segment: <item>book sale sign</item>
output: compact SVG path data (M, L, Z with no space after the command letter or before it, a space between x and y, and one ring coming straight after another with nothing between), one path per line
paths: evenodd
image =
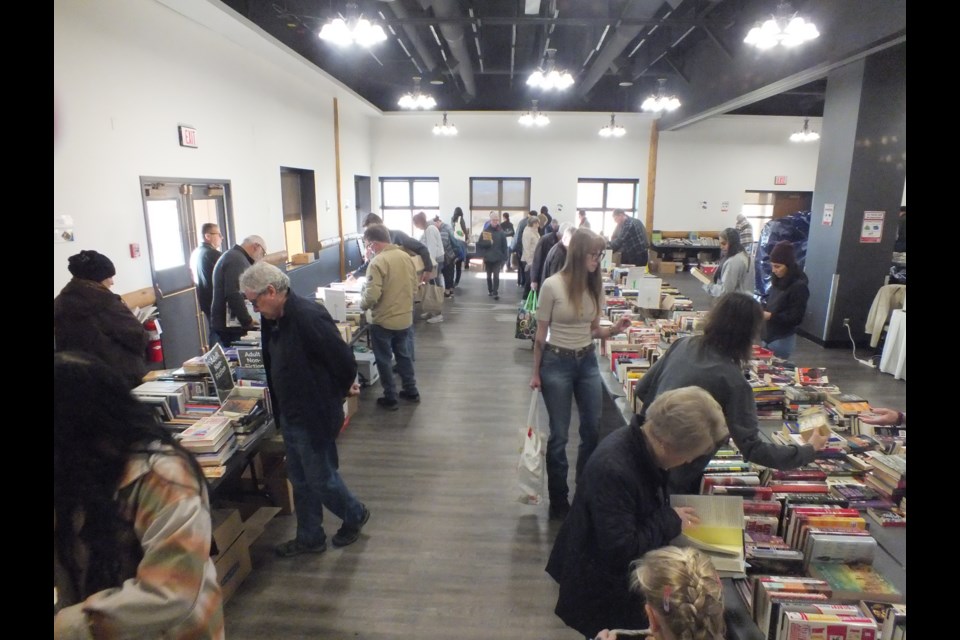
M885 211L864 211L863 221L861 230L860 243L879 243L881 240L885 214Z

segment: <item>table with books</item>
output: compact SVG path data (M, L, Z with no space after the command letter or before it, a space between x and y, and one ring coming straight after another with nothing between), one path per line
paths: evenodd
M684 500L709 499L742 501L743 549L736 557L711 554L724 582L726 637L738 640L791 640L816 637L829 626L831 639L900 640L905 637L906 560L905 429L870 426L857 417L871 408L865 399L831 385L824 368L800 367L772 360L772 353L756 346L747 376L753 387L761 437L774 444L804 444L816 429L829 430L828 444L813 463L797 470L778 471L745 462L733 443L719 451L706 470L700 496L683 496ZM672 319L644 319L620 336L597 343L599 365L606 397L618 410L612 415L620 425L630 422L634 411L633 385L678 335L694 330L697 318L674 312ZM627 309L610 308L604 323L613 321ZM736 509L712 505L708 511L733 513Z

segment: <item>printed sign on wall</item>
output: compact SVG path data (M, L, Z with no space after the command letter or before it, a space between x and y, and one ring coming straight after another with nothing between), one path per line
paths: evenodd
M860 240L861 243L879 243L881 240L885 214L885 211L865 211L864 214Z
M824 204L822 223L823 226L832 226L834 210L834 204Z

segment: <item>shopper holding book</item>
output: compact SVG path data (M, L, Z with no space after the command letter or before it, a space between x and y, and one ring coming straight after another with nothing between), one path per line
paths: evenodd
M794 248L790 241L779 241L769 253L772 275L770 292L763 312L764 322L762 341L763 346L773 351L775 356L782 359L788 359L792 354L795 347L797 329L803 319L809 298L808 279L801 267L797 265Z
M642 635L658 640L676 640L688 638L698 640L723 640L725 633L723 590L719 576L707 556L696 549L671 546L649 552L633 564L630 573L631 590L643 599L643 607L649 621L649 628L644 630L604 629L596 636L596 640L611 640Z
M125 380L109 365L81 352L63 352L54 355L54 587L54 638L173 638L224 639L222 595L211 553L212 529L207 483L195 459L154 418L151 407L134 399Z
M609 435L598 445L580 477L571 510L557 536L546 570L561 585L555 612L567 625L591 638L601 630L615 627L635 629L647 626L648 616L629 589L628 570L636 558L668 544L685 529L700 522L692 507L671 507L666 492L667 470L713 450L714 443L726 435L727 430L720 405L705 391L697 387L685 387L664 393L650 406L644 425L635 417L632 422ZM678 606L691 595L679 592L665 600Z
M753 295L753 282L750 257L741 243L739 232L734 228L727 228L720 232L719 241L723 256L714 274L713 282L704 284L703 289L712 296L718 298L727 293L736 292L748 295Z
M778 469L792 469L811 463L817 452L825 447L828 436L816 432L806 445L778 445L766 442L759 432L756 405L752 388L744 376L743 367L750 357L752 346L759 334L762 321L762 308L753 298L739 293L727 293L721 297L706 318L702 335L682 338L675 342L638 382L635 396L644 403L639 415L643 420L649 407L661 393L692 384L706 389L721 405L733 440L747 461ZM670 471L670 491L677 494L698 493L701 475L715 450Z

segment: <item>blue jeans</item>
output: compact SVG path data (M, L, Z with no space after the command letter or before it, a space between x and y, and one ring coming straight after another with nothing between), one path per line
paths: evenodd
M558 354L544 349L540 367L541 389L549 420L549 434L546 457L546 468L548 476L548 491L551 503L566 501L569 492L567 478L569 466L566 451L571 414L571 399L575 399L578 408L580 425L579 429L580 441L577 458L576 471L578 479L590 456L598 444L602 402L602 383L595 352L591 351L580 358Z
M782 359L788 359L793 353L796 343L796 334L791 334L791 335L773 340L768 342L763 342L763 346L773 351L775 356Z
M396 385L391 365L391 356L395 356L397 364L397 370L402 382L403 390L411 394L418 394L413 366L411 345L413 341L413 331L412 326L405 329L397 330L387 329L379 325L371 324L370 329L371 342L379 374L384 397L388 399L397 399Z
M297 521L296 539L304 545L315 546L327 541L323 527L323 506L347 524L358 525L363 518L364 508L348 489L338 471L338 455L335 440L323 441L315 436L313 427L290 424L280 417L281 435L285 443L287 473L293 489Z

